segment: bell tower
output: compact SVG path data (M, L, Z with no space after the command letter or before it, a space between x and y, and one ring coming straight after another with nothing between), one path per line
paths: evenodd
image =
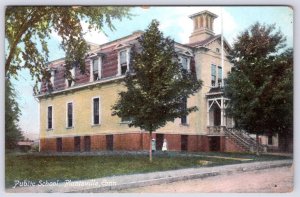
M205 10L189 16L193 21L194 30L189 38L189 43L199 42L208 38L215 35L213 31L213 27L214 19L218 17L218 16L206 10Z

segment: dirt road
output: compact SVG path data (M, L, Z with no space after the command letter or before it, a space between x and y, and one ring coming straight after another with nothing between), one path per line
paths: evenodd
M263 170L226 175L222 175L203 179L190 180L165 184L149 186L145 187L122 190L116 192L123 192L138 193L151 192L155 193L164 192L234 192L251 193L260 192L264 193L291 192L293 191L293 167L282 167L280 168L275 168Z

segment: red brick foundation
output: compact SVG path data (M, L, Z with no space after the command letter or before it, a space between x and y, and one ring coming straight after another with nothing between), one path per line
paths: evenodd
M225 142L224 151L225 152L244 152L245 150L241 147L237 145L234 141L227 137L224 137Z
M115 134L113 136L113 150L127 150L132 151L145 150L145 151L149 150L149 133L143 132L145 133L137 133ZM212 148L210 144L210 136L202 135L187 135L187 152L205 152L212 151ZM107 140L106 135L95 135L90 137L90 151L100 151L107 150L108 143ZM220 146L219 150L214 151L227 152L243 152L244 150L240 147L233 141L227 137L223 136L220 136ZM168 151L181 151L182 145L182 139L181 134L164 134L163 137L167 140L168 144ZM57 152L57 138L45 138L40 140L40 150L43 152ZM75 147L74 146L74 137L62 137L62 152L73 152ZM85 145L84 136L80 136L80 151L85 151ZM156 139L156 133L152 133L152 138Z

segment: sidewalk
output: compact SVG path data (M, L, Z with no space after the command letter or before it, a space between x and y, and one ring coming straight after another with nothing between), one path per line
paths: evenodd
M40 185L39 183L33 186L23 187L19 187L8 189L6 189L6 192L13 193L45 193L60 192L58 193L67 192L80 192L78 193L87 192L109 192L112 190L117 190L138 187L147 186L177 181L181 181L191 179L196 179L226 174L231 174L237 172L246 172L265 169L272 168L288 166L292 166L294 160L279 160L277 161L273 161L259 162L240 164L229 165L212 167L200 168L192 168L176 170L138 174L126 175L107 177L96 179L85 180L77 181L69 181L67 180L63 182L42 182Z

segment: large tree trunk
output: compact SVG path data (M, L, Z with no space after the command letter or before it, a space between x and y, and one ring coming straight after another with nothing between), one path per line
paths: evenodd
M150 131L149 134L149 146L150 144L149 149L149 161L152 162L152 131Z
M260 155L259 150L259 136L257 132L256 134L256 155L260 156L258 155Z

